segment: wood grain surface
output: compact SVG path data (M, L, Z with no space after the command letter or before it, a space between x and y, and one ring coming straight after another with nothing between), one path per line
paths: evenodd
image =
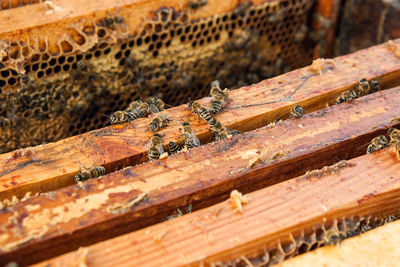
M231 92L228 108L215 117L230 128L242 131L248 131L264 126L278 118L287 118L291 107L298 104L303 106L308 113L322 108L335 99L341 92L350 88L361 78L378 79L382 87L387 88L400 83L400 59L395 57L387 48L387 44L378 46L335 59L335 68L330 71L328 64L321 75L309 76L316 73L311 72L308 67L301 69L246 87ZM21 198L28 192L46 192L74 184L74 175L79 172L82 164L87 167L95 164L104 165L108 172L141 163L145 161L148 140L152 134L148 127L150 117L134 121L130 124L116 125L93 131L56 142L31 148L23 149L0 155L0 200L14 196ZM180 134L178 129L182 120L188 120L203 144L210 142L210 133L206 122L189 113L187 105L169 109L164 112L172 121L168 127L160 131L164 136L164 145L173 140ZM273 103L254 107L233 109L241 105L262 103L268 101ZM209 99L205 98L199 101L208 105ZM285 101L290 95L293 101ZM400 39L395 42L400 45Z
M400 88L394 88L363 97L352 102L333 106L313 113L307 114L301 118L288 120L274 127L265 127L236 136L230 139L212 143L161 160L124 169L87 182L82 185L71 186L36 197L2 211L0 215L0 259L5 260L17 259L23 262L39 260L134 230L166 219L176 208L186 206L191 202L196 209L210 205L227 198L231 190L236 188L246 192L283 181L302 174L309 170L322 167L343 159L351 158L365 153L366 146L373 137L384 132L390 126L399 125L398 116L400 108L397 104L400 100ZM136 201L140 195L141 201Z
M338 173L319 177L300 177L256 191L247 195L249 203L244 206L243 213L235 212L230 202L226 201L190 214L85 248L42 263L35 266L62 266L67 263L79 262L79 256L84 250L86 254L84 261L88 266L114 266L118 265L153 266L219 266L212 264L234 262L239 263L245 256L248 261L256 255L265 253L272 250L274 243L280 241L282 248L286 240L297 240L301 236L307 235L305 228L312 226L316 229L321 229L321 225L328 227L333 219L351 218L355 215L360 216L379 213L400 212L400 163L388 148L375 153L362 156L347 162L348 166L341 169ZM296 241L294 244L297 248L302 244Z

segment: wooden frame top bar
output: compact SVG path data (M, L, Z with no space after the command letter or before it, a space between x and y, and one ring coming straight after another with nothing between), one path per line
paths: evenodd
M360 216L377 213L389 214L390 209L400 212L398 208L400 203L400 164L389 148L375 153L365 155L347 162L347 166L342 168L335 174L318 177L303 176L248 194L249 202L244 208L243 213L236 213L229 200L205 209L113 239L86 248L85 262L90 266L141 265L152 266L209 266L213 263L229 262L239 259L243 256L248 258L277 241L282 241L298 237L297 233L303 232L306 226L329 224L332 219L350 218L355 215ZM35 266L57 266L76 260L83 251L79 250L42 263Z
M175 209L193 203L195 208L204 207L225 198L229 191L235 188L250 191L300 175L311 169L334 163L338 159L351 158L365 153L366 144L374 137L394 125L399 125L398 116L400 108L397 104L400 100L400 88L394 88L360 98L351 103L346 103L308 114L299 119L288 120L272 128L264 127L229 139L195 148L186 153L180 153L163 160L127 168L77 186L67 187L20 203L2 212L0 216L0 255L3 259L37 260L64 252L75 247L90 244L152 224L164 219Z
M146 145L152 133L148 129L149 118L135 120L130 124L112 126L37 147L24 149L0 155L0 200L14 196L21 198L28 192L34 193L51 191L74 183L73 177L80 169L81 165L90 166L96 163L106 166L107 172L144 162L147 150ZM371 79L376 77L384 88L393 86L399 83L400 73L400 59L394 56L385 43L350 55L340 57L335 59L336 67L332 70L325 68L321 76L313 76L308 67L301 69L246 87L231 92L228 107L234 107L246 104L253 104L271 100L275 103L250 108L232 109L226 109L215 117L228 127L242 131L248 131L261 127L278 118L284 118L288 114L291 107L297 104L301 105L309 112L325 107L328 102L332 102L341 92L350 88L363 77ZM186 105L169 109L164 112L173 122L160 133L165 134L164 145L178 136L181 118L190 122L196 133L203 143L209 141L210 137L207 123L190 114ZM286 98L302 84L304 85L292 96L293 101L278 101ZM199 101L208 105L209 98ZM400 46L400 39L395 41ZM304 76L309 78L305 83Z

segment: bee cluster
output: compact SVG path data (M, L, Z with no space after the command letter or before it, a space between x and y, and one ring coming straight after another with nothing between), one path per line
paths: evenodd
M130 103L128 107L124 110L115 112L110 115L110 123L115 124L129 122L139 118L144 118L148 116L153 113L157 113L161 111L165 110L165 103L161 99L150 97L145 101L137 100ZM156 126L160 123L155 123ZM154 132L157 130L151 130ZM162 121L164 120L160 120L160 122Z
M210 102L211 106L210 109L204 106L197 102L190 101L188 105L191 113L198 115L199 118L206 120L209 124L209 130L213 135L213 140L221 140L232 137L232 136L241 133L235 130L230 130L228 129L212 116L218 113L226 106L229 95L230 90L226 88L222 90L218 81L212 81L211 86L210 95L212 98Z
M368 81L364 78L357 82L356 84L354 88L354 89L349 90L342 93L336 100L336 104L339 104L344 102L351 101L359 97L364 96L368 94L376 92L380 90L381 90L378 80L374 80Z
M389 135L389 140L385 135L381 135L372 139L367 149L367 153L372 153L387 147L391 145L393 145L394 151L398 159L399 158L400 160L400 130L399 130L395 128L390 128L387 133L388 137Z

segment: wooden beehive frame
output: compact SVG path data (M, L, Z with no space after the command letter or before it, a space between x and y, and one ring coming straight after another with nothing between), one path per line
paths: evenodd
M220 248L204 246L203 256L187 258L183 263L190 264L233 261L242 256L251 257L260 253L259 245L272 249L278 245L278 239L288 238L297 231L304 231L308 227L313 229L328 219L327 225L332 226L332 221L355 218L360 221L367 218L398 214L398 161L388 149L374 154L358 157L364 153L369 140L393 126L399 126L399 88L387 89L398 85L400 62L389 45L385 44L335 59L333 63L321 68L322 73L317 75L308 67L232 92L228 106L217 118L227 126L248 132L230 139L212 143L155 162L142 164L145 152L144 144L151 135L147 129L148 119L141 119L129 124L113 126L48 145L12 152L1 156L3 176L12 175L3 180L4 194L16 193L21 196L30 189L35 192L49 192L7 208L0 216L0 236L2 261L18 260L22 265L45 259L81 246L86 246L164 220L176 210L192 204L195 210L212 205L228 198L230 191L236 188L245 193L287 180L313 169L333 164L340 159L355 158L326 176L318 178L308 176L289 181L249 194L250 202L242 215L234 215L225 203L147 229L165 229L172 232L179 228L177 222L190 222L189 232L196 228L196 237L204 242L212 242L213 237L220 240L214 226L232 224L231 234L247 234L239 226L257 221L251 211L282 197L282 214L268 208L261 213L280 223L263 226L269 229L254 227L263 233L232 241L225 235ZM88 159L84 164L92 164L102 157L109 172L126 165L135 165L76 186L70 186L54 191L49 191L70 184L80 165L71 158L84 153ZM330 103L334 103L338 94L354 86L363 77L379 80L384 91L363 97L352 102L325 108ZM205 122L190 114L185 106L166 110L166 114L177 121L182 117L188 119L204 144L210 137ZM280 124L253 130L279 118L287 118L290 107L300 103L310 113L299 119L286 120ZM104 246L142 235L146 229L95 246L90 251L103 250ZM199 214L208 215L219 212L226 222L197 222ZM178 124L172 124L162 132L166 142L178 136ZM289 202L292 193L308 210L295 212ZM57 147L65 149L58 161L53 155L46 159L45 152ZM247 108L233 108L237 106L260 103L262 97L275 103ZM161 246L150 236L142 246ZM327 201L327 206L316 205L321 199L312 195ZM291 216L303 219L285 220ZM156 259L165 260L164 256L157 255ZM46 188L51 182L57 185ZM351 191L342 189L354 186ZM133 137L140 138L138 144ZM207 98L201 101L207 104Z

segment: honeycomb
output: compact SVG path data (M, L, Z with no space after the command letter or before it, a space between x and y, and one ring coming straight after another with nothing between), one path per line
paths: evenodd
M325 223L319 224L307 229L304 229L300 232L290 234L288 237L278 241L273 244L269 244L262 252L252 256L245 256L229 262L214 262L209 265L214 266L269 266L281 263L284 260L315 249L322 246L332 244L336 245L338 243L342 240L360 234L394 220L399 219L394 216L371 216L357 216L338 218L326 221Z
M250 2L240 5L232 12L200 19L191 19L191 11L175 12L172 8L164 7L154 13L154 17L143 22L136 32L131 34L125 31L124 18L111 13L102 19L73 24L58 42L55 50L42 40L20 40L16 42L0 41L0 154L19 148L42 144L103 127L108 124L108 115L117 110L125 109L131 101L154 95L162 98L167 103L174 106L208 95L210 81L219 79L224 87L237 88L310 64L312 60L312 50L316 43L305 37L299 38L299 31L303 32L311 16L314 0L278 0L254 6Z

